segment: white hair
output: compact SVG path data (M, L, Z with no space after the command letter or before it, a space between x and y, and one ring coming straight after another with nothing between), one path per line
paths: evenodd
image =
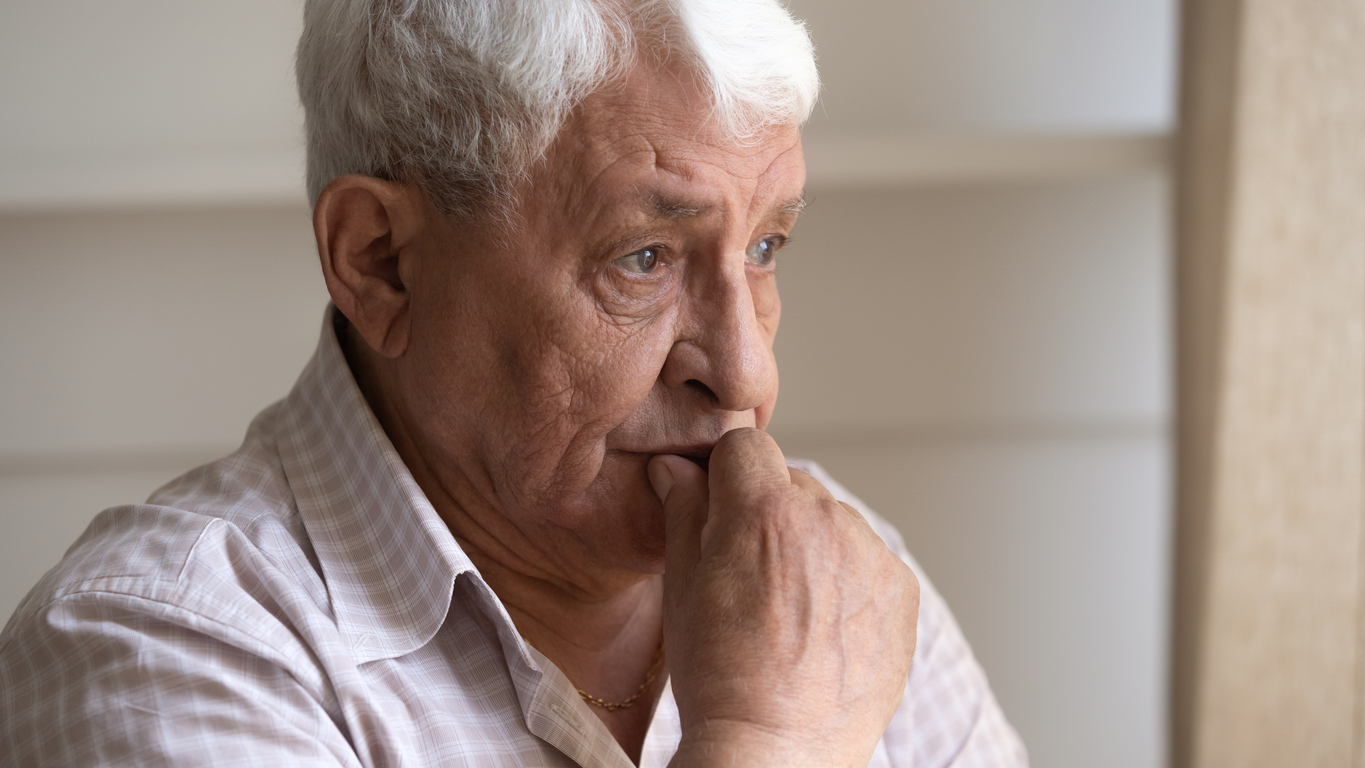
M588 95L625 76L643 44L656 56L684 62L699 74L713 101L712 119L737 142L747 142L775 125L800 125L810 116L819 87L812 46L805 29L775 0L636 0L632 3L597 0L307 0L296 65L299 90L306 116L308 193L313 203L330 180L353 172L417 185L446 214L471 215L509 200L512 186L549 147L572 110Z

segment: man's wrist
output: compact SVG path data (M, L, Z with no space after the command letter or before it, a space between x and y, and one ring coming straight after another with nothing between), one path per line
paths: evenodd
M677 751L670 764L670 768L781 768L824 767L842 764L837 758L831 761L825 749L790 734L750 723L710 720L697 727L685 729Z

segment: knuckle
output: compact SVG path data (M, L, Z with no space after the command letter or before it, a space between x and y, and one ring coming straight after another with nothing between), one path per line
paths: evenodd
M814 507L818 510L822 517L827 519L830 523L840 523L844 514L844 510L841 503L831 498L818 498L815 503Z
M767 524L780 524L790 519L791 500L788 494L773 491L769 491L757 495L752 503L753 514L759 520Z
M788 467L791 485L799 489L804 493L815 498L834 500L834 498L827 488L818 480L804 471Z

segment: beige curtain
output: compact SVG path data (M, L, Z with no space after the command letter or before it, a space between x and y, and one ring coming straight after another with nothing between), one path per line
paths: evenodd
M1365 460L1365 0L1187 0L1183 15L1182 134L1178 174L1178 545L1172 718L1175 766L1365 766L1365 649L1362 552L1362 470Z

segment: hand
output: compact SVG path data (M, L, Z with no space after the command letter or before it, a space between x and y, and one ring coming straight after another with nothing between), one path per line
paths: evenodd
M684 735L673 765L866 766L880 737L901 699L915 646L919 585L911 570L891 552L856 510L835 500L818 481L788 467L776 443L762 430L738 429L726 433L712 450L708 472L680 456L655 456L648 474L665 507L667 527L664 615L665 648Z

